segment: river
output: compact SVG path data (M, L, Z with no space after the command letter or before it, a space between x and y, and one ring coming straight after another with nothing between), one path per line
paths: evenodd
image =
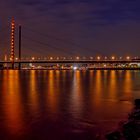
M109 132L117 128L120 121L124 121L127 119L128 113L132 110L133 106L133 102L135 98L140 98L140 71L133 71L125 70L127 71L103 70L105 71L97 70L83 71L75 70L77 71L55 70L20 70L22 71L14 70L4 70L0 72L0 139L5 140L67 140L94 140L97 138L104 140L104 135Z

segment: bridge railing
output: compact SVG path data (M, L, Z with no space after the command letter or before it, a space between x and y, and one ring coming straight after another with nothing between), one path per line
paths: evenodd
M139 57L135 57L131 58L130 56L124 57L114 57L116 56L108 57L103 57L99 56L95 57L80 57L76 56L78 57L22 57L21 60L136 60L140 59ZM17 56L15 59L16 60L18 60Z

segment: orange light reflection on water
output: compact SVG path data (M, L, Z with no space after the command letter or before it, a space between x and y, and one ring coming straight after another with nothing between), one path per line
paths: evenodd
M37 81L36 76L37 78L36 71L35 70L31 70L30 73L29 85L30 89L29 87L29 93L30 107L32 115L36 115L38 113L39 109L39 105L38 94L37 90L38 84L37 86Z
M20 93L20 84L19 73L20 72L11 70L9 71L4 71L3 74L3 99L4 97L3 102L4 103L3 108L5 116L5 126L10 133L13 134L20 134L21 130L23 129L23 125L22 110L22 105L20 101L21 96Z
M117 98L116 99L118 87L117 84L117 75L116 77L117 71L113 70L111 71L110 72L109 83L110 84L106 86L108 86L109 94L110 94L109 97L111 100L116 100Z
M125 91L122 96L121 99L124 100L128 100L129 101L133 99L132 94L132 83L133 85L132 80L132 76L131 71L125 71L124 76L124 81L123 86L124 84L123 89Z
M82 73L81 72L77 70L77 71L74 72L74 75L72 85L73 83L72 87L72 91L70 99L70 109L69 107L71 114L72 112L72 116L75 118L77 118L77 117L82 115L83 101L83 94L82 96L83 92L82 82L81 75Z
M49 107L49 113L54 116L53 117L52 119L56 117L58 117L53 114L57 113L58 107L58 92L56 88L55 78L57 78L57 80L59 79L60 75L60 74L57 70L56 74L55 71L51 70L50 70L48 74L48 78L47 78L48 80L47 91L46 95L47 93L47 101L46 103Z
M103 81L102 76L102 71L95 71L94 73L94 77L89 77L92 79L93 79L95 80L91 83L90 84L91 89L92 87L92 92L90 93L94 94L90 96L92 96L92 101L95 107L96 105L96 107L100 106L101 102L101 96L105 93L103 92L102 91L102 86L103 88L102 81ZM91 81L93 80L89 80ZM91 73L90 74L91 76Z

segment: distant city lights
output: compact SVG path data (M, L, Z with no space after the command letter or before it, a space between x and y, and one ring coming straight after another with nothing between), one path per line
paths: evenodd
M78 69L75 65L73 68L73 70L77 70Z

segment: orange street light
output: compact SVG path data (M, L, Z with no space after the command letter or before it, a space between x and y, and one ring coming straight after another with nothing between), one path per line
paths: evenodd
M115 60L115 56L112 56L111 59L114 60Z
M129 60L130 60L130 56L127 56L126 59Z
M102 58L99 56L97 56L97 60L100 60Z
M34 56L33 58L32 56L32 60L35 60Z

